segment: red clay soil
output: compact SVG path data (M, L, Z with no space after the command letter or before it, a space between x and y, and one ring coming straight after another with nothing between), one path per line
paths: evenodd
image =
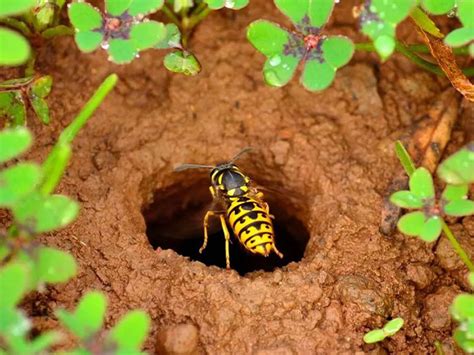
M105 53L80 54L70 38L62 39L40 53L39 70L54 75L55 82L50 101L55 121L48 127L29 120L37 138L31 158L42 159L58 135L105 76L113 71L120 75L120 83L74 143L74 158L58 191L78 199L82 207L79 219L64 231L41 237L42 242L70 251L80 263L80 274L65 286L49 289L36 297L31 311L40 330L56 326L53 310L59 307L72 308L85 291L98 288L109 296L108 327L129 309L142 308L152 316L152 327L145 349L152 353L183 354L332 354L433 353L435 339L442 342L447 354L457 352L450 337L453 326L446 310L453 296L465 289L464 270L444 238L430 245L397 233L389 238L378 232L383 197L391 178L401 169L393 153L393 141L407 133L450 84L416 68L398 55L382 66L373 55L359 55L339 73L333 86L320 94L306 92L295 80L282 90L264 86L261 73L264 58L245 40L245 27L253 20L260 17L286 22L270 2L253 0L248 8L240 12L222 11L211 15L195 32L190 45L203 64L203 73L193 78L170 74L162 67L160 51L148 52L129 66L116 66L107 62ZM240 273L196 261L167 248L166 244L193 255L188 242L198 248L202 240L201 219L207 197L208 173L203 171L172 172L180 162L212 164L228 159L246 145L256 149L241 160L239 167L269 191L269 201L280 224L277 242L294 261L270 271L247 271L261 267L261 260L247 269L236 241L230 246L234 253L231 263L240 266ZM397 335L377 345L364 345L363 334L395 317L403 317L407 324ZM448 151L452 151L474 135L473 106L463 103ZM466 248L474 255L474 218L465 218L453 226ZM351 6L338 9L331 30L352 34ZM200 259L210 264L224 264L224 251L221 237L210 238L210 251ZM268 259L269 270L279 265Z

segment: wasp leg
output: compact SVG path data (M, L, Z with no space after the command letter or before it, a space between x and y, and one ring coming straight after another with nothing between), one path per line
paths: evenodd
M202 245L200 249L199 248L199 253L202 253L205 249L207 247L208 239L208 221L209 217L219 214L213 211L207 211L205 216L204 219L204 240Z
M273 243L272 248L275 253L281 258L283 258L284 255L278 250L275 244L276 243Z
M227 226L225 218L223 215L220 215L221 224L225 239L225 250L226 264L226 268L229 269L230 269L230 262L229 247L230 235Z

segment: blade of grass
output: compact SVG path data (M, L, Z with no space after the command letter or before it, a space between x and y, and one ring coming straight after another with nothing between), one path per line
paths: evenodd
M408 176L411 176L416 169L415 165L412 160L409 154L403 144L400 140L397 140L395 144L395 151L397 156L399 160L406 172Z

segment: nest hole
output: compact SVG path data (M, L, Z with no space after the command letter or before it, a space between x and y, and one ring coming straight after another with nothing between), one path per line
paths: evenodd
M203 217L212 205L212 199L208 188L210 180L201 178L189 179L195 181L191 184L176 183L168 187L155 191L153 201L143 209L143 214L146 224L146 233L149 241L153 248L172 249L179 254L201 262L208 266L214 265L225 269L225 240L218 217L211 218L209 228L209 238L207 247L201 255L199 250L203 242ZM295 214L298 209L283 196L265 192L265 201L270 205L270 213L276 217L273 221L276 245L284 255L283 259L272 253L267 257L252 254L245 249L231 230L230 259L231 268L237 271L240 275L259 270L270 272L291 262L298 262L303 258L310 235L304 224Z

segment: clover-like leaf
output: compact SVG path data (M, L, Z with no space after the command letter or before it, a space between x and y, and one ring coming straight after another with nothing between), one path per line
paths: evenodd
M457 15L461 22L465 27L474 27L474 1L470 0L457 0Z
M148 21L137 24L133 26L130 32L130 39L137 50L142 50L147 49L153 47L166 37L166 32L164 24L154 21Z
M102 25L103 20L101 15L99 11L95 8L89 4L85 2L72 2L68 7L68 15L71 22L74 27L77 31L89 31L100 28Z
M138 52L131 40L120 39L113 39L109 41L109 45L108 52L111 58L115 63L120 64L125 64L131 62L137 56Z
M461 294L456 296L451 306L450 310L453 318L459 321L463 321L469 318L474 318L474 295L466 294Z
M410 236L416 236L420 235L425 223L425 216L423 212L417 211L415 212L411 212L402 216L399 220L397 225L399 230L403 233Z
M447 35L445 39L445 43L451 47L457 48L468 44L474 41L474 27L461 27L463 28L456 29L451 32Z
M159 49L178 48L181 46L181 34L179 29L177 25L176 25L172 23L165 25L165 30L166 34L164 38L155 45L155 48Z
M124 351L135 351L139 350L147 335L150 323L149 317L145 312L139 311L131 311L124 316L111 331L108 337L108 341L116 344L119 350Z
M201 67L195 56L190 53L186 53L183 51L175 51L167 54L164 59L164 66L170 71L183 74L192 76L197 74L201 71Z
M443 190L442 198L447 201L451 201L463 199L467 196L469 188L467 184L463 184L461 185L447 185L444 191Z
M77 265L73 256L66 252L52 248L46 247L40 247L37 251L37 261L36 259L34 274L38 283L62 283L67 281L75 275L77 271Z
M37 165L29 163L20 163L0 172L0 206L5 206L10 207L14 206L17 202L30 193L38 186L41 178L41 170Z
M22 299L28 288L28 269L22 264L16 262L12 262L0 268L0 283L2 290L0 293L0 312L2 312L9 308L14 308L20 301Z
M13 90L11 91L0 92L0 116L8 118L13 126L20 126L25 124L26 118L26 109L25 104L21 90Z
M354 53L354 46L353 42L346 37L342 36L330 36L332 37L325 38L322 43L322 51L324 60L334 68L339 68L345 66L351 59Z
M43 196L36 194L32 194L18 203L13 208L13 212L16 219L20 224L25 226L30 230L37 233L45 232L61 228L72 222L76 217L80 208L77 203L64 196L59 195Z
M308 6L309 0L274 0L275 4L279 10L289 18L295 25L301 23L306 15L307 17L308 10Z
M119 16L123 14L127 11L130 6L132 0L106 0L105 3L105 9L107 13L108 14L114 16Z
M157 11L162 8L163 4L164 4L164 0L132 0L130 4L128 9L128 13L133 16L145 16L149 14Z
M385 339L386 336L383 330L384 329L376 329L368 332L364 335L363 339L365 343L370 344L379 342Z
M7 129L0 131L0 163L5 162L21 154L27 150L31 146L32 140L32 135L26 128L22 127Z
M385 324L384 328L383 326L384 333L385 331L386 336L391 336L395 334L402 328L404 324L404 320L401 318L396 318Z
M20 65L27 61L30 55L30 47L27 40L22 36L16 32L10 30L5 28L0 28L0 46L2 49L0 52L0 65L9 66L15 66Z
M365 334L363 339L365 343L369 344L379 342L383 340L387 337L393 336L395 334L403 327L404 321L402 318L396 318L386 323L383 329L375 329Z
M446 214L451 216L460 217L464 216L473 215L474 213L474 201L459 199L461 200L457 200L451 201L445 205L443 209L445 213Z
M474 141L473 141L444 161L438 168L438 173L439 177L449 184L465 184L474 183Z
M44 99L38 97L30 98L30 102L34 111L39 119L45 124L49 124L50 120L50 114L49 107L47 103Z
M421 3L423 8L429 12L435 15L440 15L448 13L448 12L454 8L456 1L454 0L422 0Z
M422 199L433 198L435 193L432 176L426 168L422 167L415 170L411 177L409 181L410 191L418 197Z
M44 98L50 94L51 90L53 81L52 76L48 75L41 77L37 79L31 84L30 89L31 94L36 96L40 98Z
M47 331L42 333L33 339L31 341L28 345L28 353L33 354L40 354L47 353L47 349L49 348L62 339L60 332L51 331Z
M453 337L458 345L467 353L470 354L474 352L474 341L473 339L468 337L466 331L463 330L459 328L454 331Z
M330 64L314 59L315 60L308 60L305 64L303 72L300 81L306 89L312 91L316 91L323 90L330 86L333 81L335 77L336 71Z
M20 14L25 12L29 9L35 5L36 0L17 0L13 1L9 0L0 0L0 17L4 17L14 15Z
M398 191L391 195L390 200L391 202L399 207L406 208L419 208L423 207L423 201L416 195L410 191Z
M104 35L102 33L93 31L83 31L75 33L75 40L78 47L81 51L87 53L92 52L98 48L104 39Z
M205 3L207 3L209 8L213 10L215 10L220 9L225 7L226 8L235 10L239 10L247 6L249 2L249 0L204 0Z
M419 233L419 237L423 240L427 242L432 242L434 241L440 236L442 228L442 222L443 224L441 217L437 216L433 216L433 217L428 218L424 223Z

